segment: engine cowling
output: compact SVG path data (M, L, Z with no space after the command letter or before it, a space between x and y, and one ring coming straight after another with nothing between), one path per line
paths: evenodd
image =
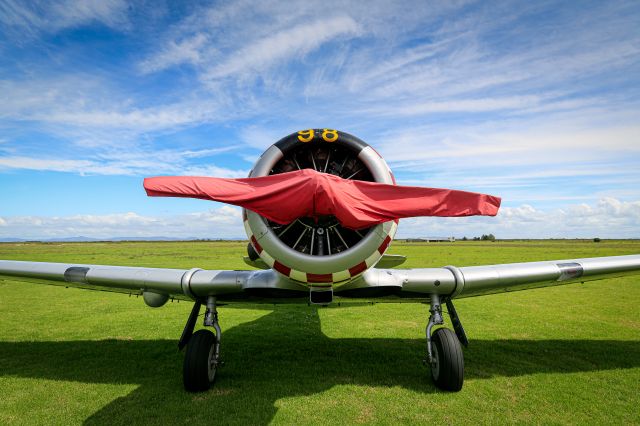
M293 222L283 225L269 221L255 212L243 209L244 226L254 253L249 253L250 257L256 254L269 266L281 274L311 287L328 287L353 279L375 265L386 251L396 232L398 221L391 221L369 228L356 231L343 227L333 215L316 218L299 218ZM248 177L258 177L310 168L347 179L371 181L395 185L395 179L385 160L369 145L355 136L332 129L310 129L293 133L283 138L267 149L258 160Z

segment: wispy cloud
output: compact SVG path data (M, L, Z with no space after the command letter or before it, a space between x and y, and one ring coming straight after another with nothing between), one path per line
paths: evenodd
M241 212L239 208L228 206L224 206L204 212L200 212L177 215L153 216L146 216L131 212L103 215L78 215L50 217L40 216L16 216L0 218L0 238L44 239L75 236L82 236L92 238L131 237L156 237L160 236L176 238L242 238L243 234Z
M227 177L232 178L245 177L248 173L248 169L231 169L213 164L199 165L190 164L189 159L209 157L233 150L233 147L193 151L162 150L155 152L123 152L117 151L104 153L84 159L70 159L15 156L8 156L0 157L0 171L3 169L45 171L76 173L82 175L121 175L136 176L159 175L189 175Z
M199 33L195 35L179 41L169 40L167 46L157 53L141 62L138 66L143 73L150 73L160 71L170 67L186 63L194 65L200 64L205 59L203 48L212 49L208 42L208 38L205 34Z
M290 29L284 30L244 47L238 52L232 55L226 60L207 71L204 75L204 79L215 79L230 76L246 75L259 76L262 71L282 62L286 63L292 58L299 58L328 41L340 36L347 36L357 34L359 25L351 18L346 16L339 16L334 18L322 18L309 23L303 23Z
M124 92L118 94L112 83L101 78L78 73L50 78L32 79L0 80L0 118L7 120L27 121L47 125L56 124L81 128L124 129L137 133L151 132L166 129L177 129L183 126L213 121L224 117L224 113L220 112L220 100L184 99L175 102L149 106L134 106Z
M421 160L430 164L458 162L463 161L472 162L479 167L501 167L538 164L579 164L586 161L618 159L640 154L640 147L637 143L640 137L640 127L634 125L593 129L577 123L566 123L563 127L543 126L527 128L521 122L512 128L505 125L500 129L477 126L457 129L444 135L436 128L437 133L431 133L429 127L415 128L386 135L379 145L379 150L385 154L385 158L397 167L406 167L407 163L419 167ZM427 145L429 149L420 149Z
M63 29L98 22L112 28L128 28L127 14L129 6L125 0L58 0L25 2L12 0L5 0L0 5L0 23L15 36L34 36L41 32L53 32Z
M492 233L499 238L563 238L568 236L572 238L640 238L640 230L637 225L640 221L640 201L624 202L614 198L602 198L594 204L569 204L556 209L546 210L537 209L530 205L502 208L497 217L493 218L484 217L462 218L416 218L402 220L399 227L398 237L417 236L464 236L471 237Z

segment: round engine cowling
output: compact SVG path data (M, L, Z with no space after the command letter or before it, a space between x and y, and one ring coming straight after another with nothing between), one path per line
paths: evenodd
M256 213L245 209L243 215L245 229L254 250L266 264L287 277L313 287L329 286L352 279L377 263L388 247L397 230L397 221L390 221L367 229L353 230L343 227L333 215L316 218L299 218L294 222L283 225L271 222ZM309 168L322 172L337 175L343 178L395 184L395 179L384 159L371 147L363 141L350 134L330 129L310 129L294 133L283 138L267 149L258 160L248 177L257 177Z

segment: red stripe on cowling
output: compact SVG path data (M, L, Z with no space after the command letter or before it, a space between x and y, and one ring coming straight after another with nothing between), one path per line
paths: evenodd
M351 268L349 268L349 272L351 276L352 277L357 275L361 273L367 269L367 266L365 262L364 261Z
M316 274L308 273L306 274L307 278L307 282L312 283L325 283L332 282L333 278L332 274Z
M255 236L252 235L251 238L251 242L253 246L259 255L263 250L262 247L260 245L257 241L255 237Z
M389 236L387 236L383 242L379 247L378 250L380 254L383 254L385 252L391 241L391 237Z
M291 268L286 266L282 264L278 261L276 260L274 263L273 268L277 271L286 276L290 276Z

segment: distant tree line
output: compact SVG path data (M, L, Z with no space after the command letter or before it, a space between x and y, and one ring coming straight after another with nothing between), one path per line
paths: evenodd
M495 241L496 239L494 235L492 234L487 234L489 235L483 234L482 236L478 237L473 237L472 240L475 241ZM462 239L462 241L467 241L470 239L465 236Z

